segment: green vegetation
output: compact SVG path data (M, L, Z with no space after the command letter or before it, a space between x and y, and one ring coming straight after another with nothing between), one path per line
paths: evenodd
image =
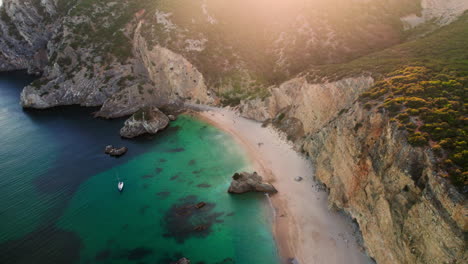
M342 64L333 64L311 67L306 76L309 82L332 81L364 74L370 74L377 80L373 88L362 94L361 99L365 109L370 110L377 108L388 113L392 117L391 121L396 123L398 128L408 132L407 140L413 146L431 148L436 156L440 175L451 179L452 183L458 186L468 186L468 180L468 115L466 102L468 93L468 50L465 45L468 41L468 11L455 22L437 30L423 38L409 42ZM355 130L361 127L356 125Z
M69 57L60 57L59 59L58 57L57 63L62 66L70 66L72 63L72 59Z
M459 186L468 186L468 128L467 124L468 118L467 104L468 94L468 78L464 71L458 71L448 68L444 71L437 72L425 67L405 67L390 74L383 80L376 83L371 90L362 94L361 100L368 104L372 103L381 109L385 109L397 124L399 128L408 131L408 142L414 146L421 147L431 147L437 156L438 165L442 173L447 172L453 183Z
M76 49L80 47L91 47L97 54L102 55L105 60L111 62L115 57L119 62L124 63L132 55L131 38L130 32L126 32L126 26L131 22L134 17L135 13L145 6L150 2L145 0L121 1L102 0L104 1L85 0L76 2L70 12L70 16L85 16L90 18L77 25L73 25L72 29L75 34L70 46ZM68 5L63 8L70 8Z
M257 85L242 87L242 90L256 90L257 92L244 92L234 91L227 94L220 88L218 95L225 98L226 104L236 104L240 99L256 94L263 95L258 91L287 80L301 72L310 65L343 62L398 43L404 38L400 17L413 13L419 14L421 10L420 1L408 0L378 0L361 3L338 0L320 1L291 0L286 2L277 1L273 3L268 0L240 0L236 1L226 0L207 0L203 10L201 1L185 0L159 0L146 5L145 22L142 27L142 34L150 47L159 44L185 56L205 77L210 87L224 88L226 83L237 83L237 72L241 69L247 72L242 78L257 80ZM203 52L195 52L187 50L187 40L200 40L205 39ZM170 15L165 18L175 25L167 30L162 23L156 23L155 9ZM333 48L324 44L321 39L330 34L335 36L331 41L339 44L340 48ZM218 21L210 24L207 14ZM255 10L255 12L246 12L246 10ZM320 36L314 41L314 35ZM382 42L382 35L387 38ZM236 84L232 86L236 91Z
M30 86L34 87L35 90L39 90L41 87L49 82L50 81L44 78L40 78L38 79L37 79L30 84Z
M7 13L5 8L1 7L0 8L0 18L8 27L8 34L18 40L23 40L23 38L21 34L19 32L15 24L11 19Z
M241 100L243 100L259 98L263 99L269 96L269 92L267 88L259 86L255 88L249 87L248 85L246 86L237 86L233 89L228 91L221 94L222 101L222 105L227 106L236 106L240 104Z
M348 63L340 64L332 64L312 67L308 71L307 78L309 82L319 82L325 79L332 81L367 73L371 73L374 77L379 79L386 75L403 67L410 66L421 66L429 69L434 72L449 72L455 70L461 75L468 75L468 50L465 45L468 43L468 12L465 12L458 20L447 26L442 27L426 37L389 48L352 61Z
M144 108L140 108L137 112L135 112L133 116L136 121L148 121L150 120L152 116L151 112L151 108L149 107L142 107Z

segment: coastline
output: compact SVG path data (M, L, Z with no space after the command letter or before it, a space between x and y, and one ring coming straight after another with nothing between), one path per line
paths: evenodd
M275 238L281 260L285 263L288 259L295 258L302 264L323 263L371 263L370 259L358 244L355 234L355 228L349 219L342 214L328 210L327 195L313 179L313 168L311 162L300 155L272 128L263 128L260 123L240 117L232 110L203 106L191 106L197 111L190 111L188 114L200 119L230 134L245 150L255 170L267 181L273 184L280 191L271 197L276 216L273 222L273 234ZM294 178L299 176L304 179L297 183Z

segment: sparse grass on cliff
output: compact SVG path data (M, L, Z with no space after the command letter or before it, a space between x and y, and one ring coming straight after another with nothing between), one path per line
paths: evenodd
M376 83L371 90L362 94L361 99L370 108L374 106L385 109L392 118L392 122L396 122L399 128L408 132L408 142L417 147L431 147L436 156L441 176L448 174L455 185L462 186L468 186L468 114L466 102L468 98L468 78L464 72L454 70L437 72L425 67L405 67L390 74L384 79Z
M442 28L427 37L401 45L346 64L324 70L336 78L340 78L347 74L356 74L363 71L371 71L378 80L372 89L362 95L362 99L365 103L365 108L370 109L374 106L386 109L401 129L408 131L408 142L415 146L431 147L437 157L437 162L442 176L449 176L455 185L467 187L468 183L468 131L467 122L468 115L466 102L468 98L468 50L465 45L468 41L468 13L466 12L461 18L452 24Z
M15 38L16 40L23 41L24 39L20 33L19 32L15 24L12 20L7 13L5 8L4 7L0 7L0 18L7 26L8 27L7 30L8 35Z

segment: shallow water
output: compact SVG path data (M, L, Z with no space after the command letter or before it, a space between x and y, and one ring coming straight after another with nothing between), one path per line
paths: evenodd
M167 129L154 137L145 137L130 141L120 139L118 132L124 120L100 120L91 118L92 109L66 107L43 111L23 111L18 103L19 94L23 86L31 81L23 72L0 74L0 180L0 263L169 263L184 255L196 263L279 263L268 217L268 203L263 195L230 196L226 192L231 175L237 171L251 168L243 152L229 135L203 122L182 116ZM108 144L128 146L130 150L124 157L116 159L103 155L103 147ZM117 190L117 176L125 182L125 190L120 194ZM198 210L194 205L200 202L207 204Z

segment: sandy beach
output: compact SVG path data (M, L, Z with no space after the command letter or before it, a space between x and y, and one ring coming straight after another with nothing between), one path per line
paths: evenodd
M279 193L271 197L275 211L275 219L273 229L280 255L285 261L293 257L302 264L313 264L318 263L336 264L369 263L370 261L358 244L355 236L356 229L349 218L340 213L329 210L327 204L327 194L313 179L313 168L311 162L293 150L291 145L276 131L271 128L263 128L260 123L240 117L237 113L231 110L201 106L192 106L199 110L193 114L200 118L231 134L245 149L253 163L255 170L278 189ZM293 179L297 177L303 177L302 181L298 182Z

